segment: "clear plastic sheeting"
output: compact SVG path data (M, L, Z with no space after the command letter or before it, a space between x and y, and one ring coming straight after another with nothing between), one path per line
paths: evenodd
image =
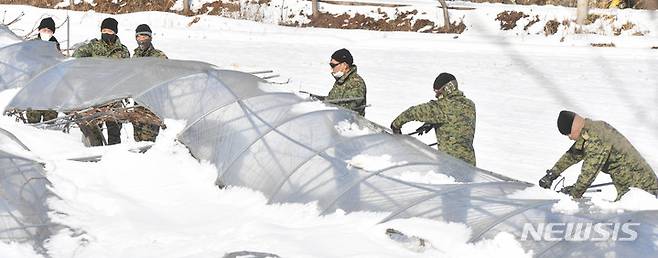
M4 47L5 46L20 42L22 41L22 39L14 33L6 26L2 24L0 24L0 48Z
M27 81L43 70L62 61L65 57L58 52L55 43L38 40L30 40L6 46L0 48L0 90L15 88L23 87Z
M47 188L48 182L42 165L34 160L13 154L4 150L19 147L27 149L15 136L0 128L0 241L9 242L31 243L37 251L44 252L43 243L55 229L56 225L51 223L47 214L48 210L46 200L51 194Z
M10 132L0 128L0 149L6 152L10 152L20 156L23 153L29 152L29 148L20 141L15 135Z
M212 162L218 169L217 184L249 187L263 192L270 203L291 202L316 202L324 215L338 210L387 212L389 216L382 222L400 218L419 217L464 223L472 229L471 241L492 237L501 232L508 232L520 239L525 225L532 224L579 222L590 223L635 220L643 222L638 241L620 243L611 241L595 242L551 241L542 239L520 241L523 247L541 257L639 257L656 253L656 212L605 214L586 205L577 213L569 215L551 211L556 200L526 200L512 199L507 196L531 185L479 169L431 148L409 136L388 134L385 129L347 110L303 98L294 93L275 90L275 86L253 75L234 71L217 70L206 64L171 60L150 59L122 60L81 59L64 62L52 67L31 80L9 105L7 109L54 109L64 111L102 104L110 100L131 97L161 117L188 121L178 138L196 158ZM454 181L435 185L406 182L399 179L404 173L430 171L441 174Z
M162 62L156 58L146 58L115 60L103 58L83 58L63 62L49 68L28 82L12 101L10 106L24 110L29 108L36 109L54 109L62 111L78 110L117 99L136 96L152 87L177 78L209 70L211 66L205 63L190 61L173 61Z

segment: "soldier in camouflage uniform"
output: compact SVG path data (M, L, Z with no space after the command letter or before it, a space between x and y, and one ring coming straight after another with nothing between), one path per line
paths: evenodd
M556 163L539 182L541 187L549 188L558 176L569 167L583 160L580 174L575 185L566 187L562 191L576 198L581 198L587 189L593 182L600 171L609 174L617 191L617 201L629 191L629 187L639 188L655 195L658 194L658 180L652 169L640 154L625 137L609 124L603 121L596 121L584 118L570 111L561 111L557 122L560 133L567 136L576 142L570 148Z
M56 30L56 26L54 21L50 16L41 20L38 30L39 34L32 40L40 40L47 41L55 43L58 51L60 51L60 45L58 41L54 36ZM26 113L27 123L38 123L50 120L57 118L58 114L56 111L50 110L27 110Z
M434 83L434 89L437 100L433 100L427 103L411 107L395 118L391 125L393 132L397 134L401 134L401 127L406 123L412 121L418 121L426 123L417 130L427 132L434 127L439 150L464 161L474 166L476 165L476 160L473 146L473 142L475 130L476 116L475 106L473 102L464 96L463 92L458 89L458 84L455 77L448 73L441 73L436 79Z
M330 63L332 74L336 80L327 97L323 98L325 103L330 103L356 112L362 116L365 116L366 100L366 86L364 81L357 73L357 67L353 62L353 58L351 54L348 50L343 48L337 51L332 55Z
M147 24L142 24L136 27L136 39L138 46L134 51L133 58L142 57L157 57L167 59L167 57L163 51L154 48L152 41L152 31Z
M54 21L51 17L47 17L47 18L42 19L39 26L38 27L38 32L37 36L32 40L41 40L55 43L58 51L61 51L60 44L54 35L54 34L56 30L56 26Z
M130 53L126 46L122 44L118 36L116 35L118 27L118 22L112 18L106 18L101 25L101 40L93 39L87 44L80 47L74 52L73 57L77 58L86 57L92 57L123 58L130 58Z
M106 18L101 25L101 40L94 39L87 44L80 47L74 52L73 57L77 58L88 57L125 58L130 58L130 53L126 46L121 43L118 36L116 34L118 30L118 22L112 18ZM108 132L108 145L117 144L121 142L121 123L114 121L106 121L106 124ZM102 136L100 129L92 128L85 128L89 130L83 130L91 133L93 135L87 135L87 137L96 139L90 139L94 146L101 142Z
M136 39L138 46L134 51L133 58L148 57L155 57L167 59L165 53L160 50L154 48L152 42L152 32L150 28L147 24L141 24L136 29ZM133 122L134 134L134 139L137 141L154 141L159 133L160 126L157 125L140 123L138 122ZM141 112L150 112L150 111L142 107L136 107Z

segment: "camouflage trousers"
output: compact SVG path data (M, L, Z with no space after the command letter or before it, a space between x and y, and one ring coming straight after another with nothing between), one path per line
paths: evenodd
M153 142L155 141L157 136L158 136L160 127L157 125L134 122L133 123L134 133L134 137L135 141L149 141Z
M653 195L658 196L658 180L655 175L655 174L650 168L648 169L628 168L625 167L614 170L608 172L617 191L617 197L615 201L620 200L626 193L630 191L630 187L633 187L641 189Z
M106 124L108 136L108 145L120 144L121 142L121 135L122 123L114 121L106 121L105 126Z
M29 110L27 111L26 112L26 116L28 123L32 123L31 124L43 122L55 119L58 115L58 111L46 110Z
M615 186L617 190L617 196L615 200L615 201L619 201L624 195L630 191L630 189L626 187L622 187L618 186L615 183ZM658 198L658 190L654 189L644 189L643 187L643 190L653 195L657 198Z
M104 146L104 137L102 133L100 125L83 124L79 124L78 126L89 142L90 146ZM111 121L106 121L105 123L108 132L108 136L107 145L112 145L121 143L121 132L122 124L117 122Z

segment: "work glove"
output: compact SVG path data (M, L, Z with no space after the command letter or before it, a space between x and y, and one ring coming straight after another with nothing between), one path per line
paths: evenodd
M426 123L416 129L416 133L419 135L422 135L428 132L434 128L435 128L435 126L434 124Z
M560 176L552 170L547 170L546 173L546 175L539 180L539 186L543 188L548 189L552 186L554 180Z
M561 189L560 192L568 195L571 195L571 193L574 187L572 184L571 186L567 186Z
M396 127L394 124L391 124L390 127L394 134L401 134L401 128Z

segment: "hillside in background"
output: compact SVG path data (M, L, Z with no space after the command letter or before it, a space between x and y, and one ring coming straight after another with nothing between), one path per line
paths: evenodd
M147 1L79 0L70 1L52 0L5 0L0 3L29 5L46 8L66 9L78 11L93 11L102 13L115 14L150 11L172 12L189 16L198 16L207 15L255 21L288 26L375 30L380 31L410 31L430 33L462 33L474 25L469 19L473 12L479 12L474 2L506 3L506 8L500 8L494 15L495 21L499 21L501 30L514 29L519 22L523 32L543 33L549 36L562 30L575 30L575 17L545 17L540 13L536 13L520 7L527 12L519 12L519 6L536 5L545 5L549 8L558 6L574 7L577 0L533 0L511 1L504 0L482 1L449 1L451 27L445 28L440 4L434 0L417 0L411 1L389 0L367 0L357 1L319 0L317 15L313 15L312 2L308 0L190 0L190 10L185 13L182 0ZM587 20L586 25L597 29L586 29L584 33L604 33L617 35L628 32L635 35L642 35L648 32L641 29L644 25L616 15L619 9L605 9L610 1L604 0L590 0L591 13ZM641 0L636 7L641 8L644 2L653 0Z

